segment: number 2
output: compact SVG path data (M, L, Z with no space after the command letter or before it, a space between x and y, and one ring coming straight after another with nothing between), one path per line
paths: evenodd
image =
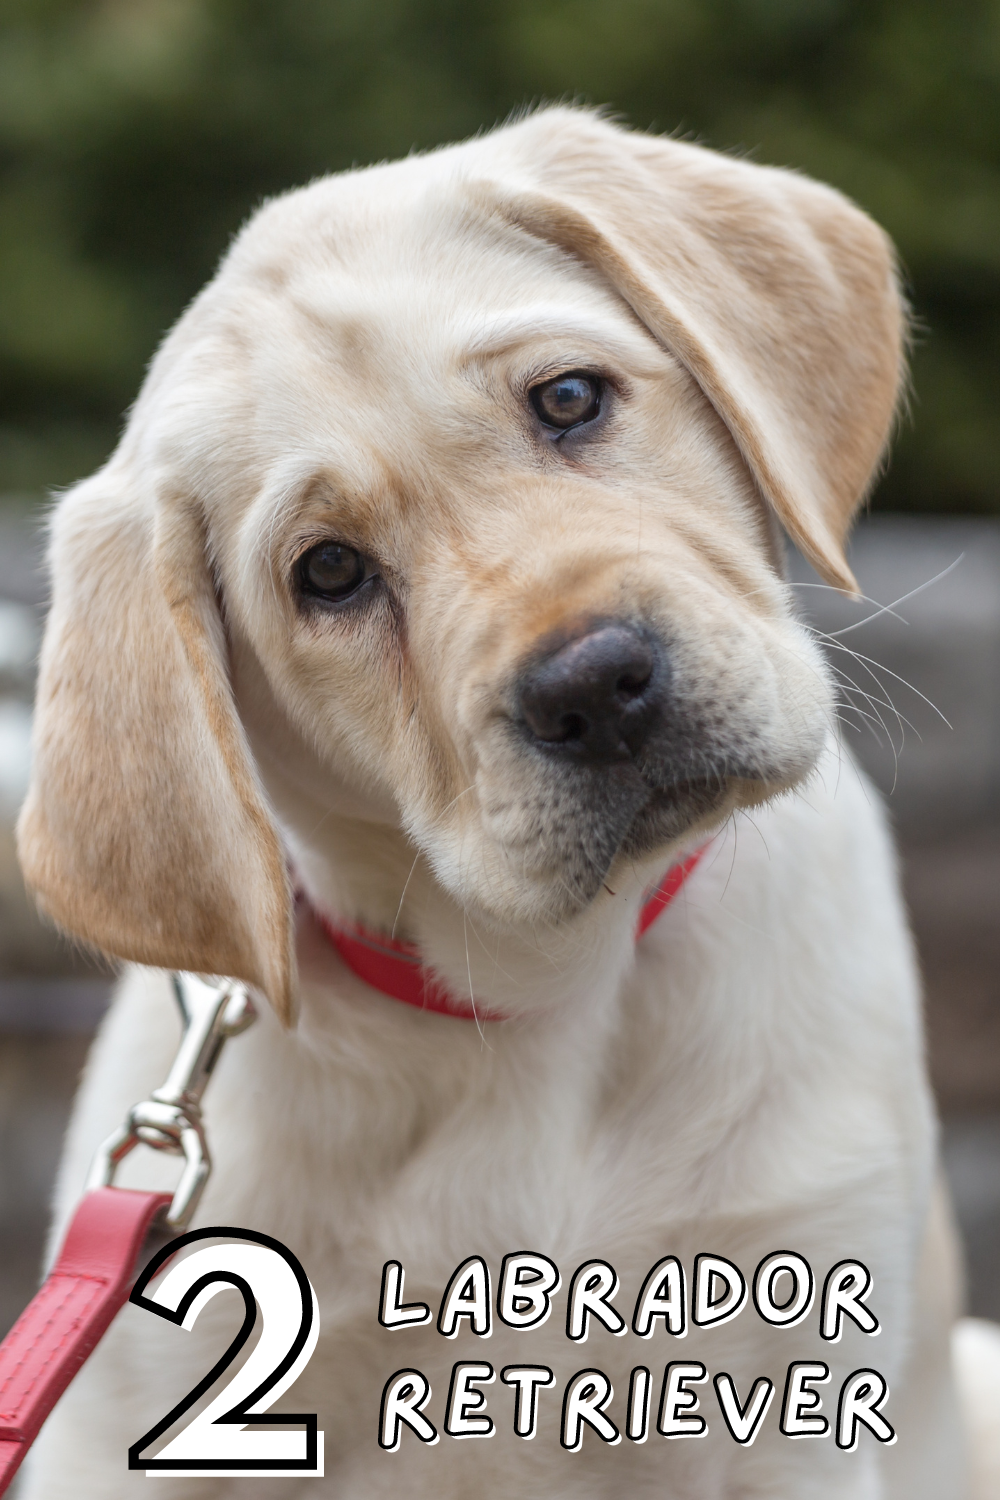
M283 1245L269 1236L242 1228L212 1227L189 1232L162 1249L141 1273L129 1301L190 1331L210 1298L231 1285L242 1293L246 1313L241 1329L215 1366L174 1408L129 1449L129 1469L183 1476L323 1475L323 1432L317 1432L317 1414L264 1414L309 1363L319 1334L319 1317L315 1294L298 1259ZM142 1454L210 1389L240 1353L256 1326L258 1305L263 1318L260 1339L247 1360L205 1410L193 1417L155 1458L141 1458ZM165 1263L185 1247L204 1240L218 1240L175 1263L150 1295L145 1291ZM263 1422L280 1427L304 1423L305 1431L247 1432L246 1426Z

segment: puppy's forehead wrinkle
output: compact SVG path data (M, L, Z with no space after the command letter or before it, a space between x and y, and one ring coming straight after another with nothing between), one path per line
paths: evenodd
M366 346L379 334L389 347L413 357L418 351L400 333L416 324L426 336L446 342L455 326L465 323L467 334L512 306L541 302L556 267L563 271L558 292L547 303L548 318L561 304L581 318L594 317L595 290L607 307L615 307L616 299L589 267L581 266L575 275L566 276L566 253L499 220L474 222L454 200L436 214L421 204L415 212L404 207L384 214L379 222L356 226L351 245L335 265L297 253L285 301L309 326L334 334L343 348ZM467 221L457 235L453 227L457 210Z
M673 357L654 342L624 303L614 308L615 316L596 316L591 308L587 318L573 304L561 309L557 303L568 299L561 296L531 307L484 317L483 328L467 337L462 362L478 360L504 353L530 343L562 346L571 351L574 344L586 346L591 354L622 362L635 374L653 378L661 376Z

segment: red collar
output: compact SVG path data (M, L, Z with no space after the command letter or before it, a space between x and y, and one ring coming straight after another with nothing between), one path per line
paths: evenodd
M391 998L416 1007L457 1018L499 1020L504 1018L494 1012L478 1016L469 1002L451 994L423 963L417 947L358 926L339 928L317 912L320 926L346 965L363 981ZM673 900L701 858L705 845L684 860L670 867L661 881L644 900L636 927L636 941L640 938Z

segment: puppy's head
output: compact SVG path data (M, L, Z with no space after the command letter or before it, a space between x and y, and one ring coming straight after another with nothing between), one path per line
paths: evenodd
M19 830L25 875L58 921L113 953L148 963L237 975L261 987L287 1016L295 987L285 844L308 854L326 817L400 828L452 896L498 926L563 922L591 904L622 861L642 869L809 773L830 726L831 696L820 658L791 615L779 565L779 522L832 584L851 589L843 538L882 454L901 381L901 314L890 249L879 230L835 193L803 179L665 140L628 134L584 113L554 109L463 147L321 182L263 208L159 353L118 450L104 470L63 498L53 525L54 602L43 653L33 781Z

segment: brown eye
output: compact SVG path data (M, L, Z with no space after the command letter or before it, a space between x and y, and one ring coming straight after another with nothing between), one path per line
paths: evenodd
M601 382L594 376L571 372L531 388L530 395L533 407L543 423L548 426L564 430L592 420L598 415L600 408Z
M326 541L312 548L302 556L297 566L300 585L305 593L333 601L343 600L356 591L366 579L366 568L364 559L357 551L338 542Z

